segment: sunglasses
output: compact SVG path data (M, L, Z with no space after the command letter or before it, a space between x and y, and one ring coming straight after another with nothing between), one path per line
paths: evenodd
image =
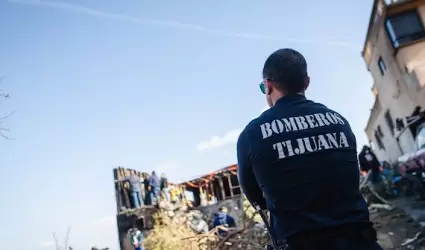
M267 80L263 80L259 85L260 89L263 94L266 94L266 90L265 81Z
M266 94L266 85L265 85L263 80L260 84L260 87L261 93Z

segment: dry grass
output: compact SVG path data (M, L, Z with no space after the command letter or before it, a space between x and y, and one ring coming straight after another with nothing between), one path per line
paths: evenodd
M178 212L171 216L169 211L161 210L154 216L155 222L154 228L149 234L146 240L145 245L147 249L154 250L170 250L179 249L196 250L200 250L196 242L191 241L182 239L195 236L196 235L187 225L187 221L189 214L184 212Z

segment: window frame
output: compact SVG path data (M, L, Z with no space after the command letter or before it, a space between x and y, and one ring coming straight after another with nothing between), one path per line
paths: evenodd
M394 120L391 113L389 109L385 112L384 117L384 118L389 129L393 137L395 134L395 127L396 129L395 125Z
M377 63L378 65L379 70L382 76L384 76L385 72L387 71L387 67L384 60L383 59L381 55L378 59Z
M425 124L419 127L418 130L415 140L415 145L417 148L417 150L424 148L425 146ZM423 133L424 135L422 135Z
M397 14L391 16L387 16L385 19L385 23L384 23L388 38L390 41L394 49L396 49L412 43L418 41L425 40L425 29L424 22L417 8L410 10ZM416 33L407 35L401 38L405 39L407 37L418 36L414 38L404 42L400 42L400 39L395 32L395 31L391 23L391 19L397 17L399 17L405 15L410 15L408 14L413 14L419 22L419 25L421 29L421 31Z
M382 128L379 124L377 127L378 135L381 137L379 138L384 138L384 134L383 133Z
M385 150L385 147L382 141L382 139L379 135L379 133L376 129L374 135L375 138L377 147L382 150Z

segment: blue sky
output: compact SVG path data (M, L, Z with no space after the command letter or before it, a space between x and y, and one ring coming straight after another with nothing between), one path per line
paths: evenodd
M234 143L240 130L266 107L265 97L258 90L263 63L269 54L278 48L289 47L302 51L308 61L311 84L306 96L340 112L350 121L360 146L367 141L363 131L372 106L371 79L360 55L371 8L371 1L328 1L236 0L194 1L136 0L116 1L94 0L42 1L30 0L14 1L0 0L0 75L4 76L1 88L10 93L12 99L0 102L0 115L16 111L4 124L12 131L7 135L15 140L0 140L0 198L2 205L0 236L0 249L15 250L52 250L52 232L57 232L60 240L64 237L67 226L71 226L70 242L74 249L88 249L90 244L118 249L114 215L116 211L111 169L118 165L145 171L165 171L172 180L180 180L228 165L236 162Z

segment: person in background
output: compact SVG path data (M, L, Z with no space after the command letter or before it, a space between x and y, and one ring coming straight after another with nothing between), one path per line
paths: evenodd
M359 160L360 169L367 172L371 171L371 180L373 184L378 184L381 180L381 174L380 165L381 165L376 156L372 151L371 148L366 145L365 145L362 150L359 154L358 158Z
M223 228L218 230L219 235L223 236L225 235L227 230L223 230L225 229L234 228L236 227L236 224L234 218L228 214L228 211L226 207L221 207L215 217L213 222L213 226L214 228L218 227Z
M143 245L144 237L142 232L135 226L133 226L133 227L130 231L130 241L135 250L144 250Z
M116 180L117 183L121 182L125 182L125 181L129 182L130 188L130 193L132 198L133 204L133 208L139 208L144 205L144 204L141 193L141 184L142 182L140 178L134 173L133 172L130 176L120 180Z
M171 197L170 198L172 203L177 204L179 203L179 194L178 187L174 185L171 185L170 188L170 193Z
M214 195L210 194L208 196L209 200L208 198L208 203L209 205L216 204L217 203L217 199Z
M151 195L150 188L150 179L148 175L146 174L144 177L143 183L144 189L144 200L146 205L152 205Z
M210 205L214 204L212 197L212 195L210 194L208 194L208 205Z
M160 182L158 176L157 176L155 171L152 171L152 173L150 179L149 184L151 188L151 192L152 196L152 202L156 204L159 203L160 195ZM155 198L155 201L153 201L154 200Z
M161 176L160 181L160 185L161 193L164 195L167 202L170 202L170 200L169 187L168 180L165 174L163 173Z

